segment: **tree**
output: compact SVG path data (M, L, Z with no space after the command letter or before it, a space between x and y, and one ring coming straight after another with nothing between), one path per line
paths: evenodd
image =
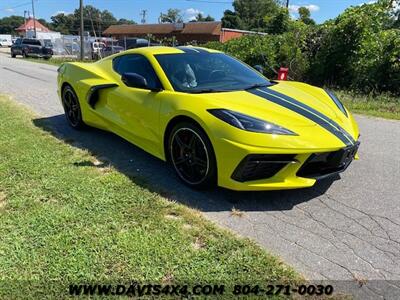
M106 10L102 11L90 5L86 5L88 6L84 6L84 30L89 32L93 35L100 36L104 30L108 28L110 25L123 24L135 24L135 22L130 20L125 19L121 19L117 20L110 11ZM63 34L79 34L80 22L80 13L77 8L72 14L58 14L51 17L51 23L49 24L50 28Z
M12 15L12 16L2 18L1 20L0 18L0 34L10 34L15 35L16 33L15 29L19 27L20 25L24 24L24 18L25 17Z
M107 10L102 11L90 5L86 5L83 10L84 16L84 27L85 31L89 31L93 35L100 36L105 29L112 25L117 24L117 19ZM80 27L80 12L77 8L73 13L74 29L78 31Z
M298 9L299 17L299 21L300 21L307 25L314 25L316 24L314 20L311 18L311 14L309 9L306 7L301 7Z
M181 23L183 22L183 18L179 9L168 9L167 13L161 13L159 18L159 22L162 23Z
M266 29L266 25L263 19L267 16L273 17L279 12L280 6L277 0L254 0L250 1L246 0L234 0L233 5L235 12L241 20L241 29L259 31L263 31Z
M50 27L52 27L50 23L48 23L45 19L41 18L37 19L37 21L46 27L50 29L52 28Z
M60 32L63 34L71 34L72 32L74 22L73 15L71 14L65 15L67 14L61 13L51 17L51 26L54 31Z
M387 90L400 94L400 49L400 30L392 29L393 23L393 17L385 1L378 2L349 8L335 19L320 26L323 34L318 40L319 48L315 55L310 57L311 67L311 79L318 84L323 84L327 82L346 88L350 87L366 92Z
M270 30L270 26L275 27L281 22L283 25L289 17L285 15L285 13L282 9L279 0L254 0L250 1L246 0L233 0L234 13L230 10L226 10L222 19L222 23L223 27L256 31L266 31ZM282 31L275 28L274 31L278 32ZM271 25L272 21L276 25Z
M191 22L208 22L215 21L215 19L209 15L208 14L205 18L202 13L198 13L195 17L195 19L190 21Z
M287 8L279 8L278 12L274 15L270 16L265 16L264 18L264 22L266 27L266 31L267 33L276 34L281 34L288 31L289 30L289 26L292 21L290 19L289 12Z
M129 20L124 18L120 18L117 23L119 25L130 25L135 24L137 23L132 20Z
M230 10L226 10L225 9L224 14L221 20L222 22L222 27L227 28L237 29L241 29L242 27L241 21L240 18L237 13Z

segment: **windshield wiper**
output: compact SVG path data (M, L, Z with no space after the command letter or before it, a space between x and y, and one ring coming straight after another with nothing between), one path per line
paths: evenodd
M244 90L248 90L257 88L264 87L272 85L273 84L263 83L257 83L259 84L254 84L245 88L244 89Z
M187 91L187 92L196 94L205 93L215 93L224 92L228 92L231 90L226 90L210 89L201 89L197 90Z

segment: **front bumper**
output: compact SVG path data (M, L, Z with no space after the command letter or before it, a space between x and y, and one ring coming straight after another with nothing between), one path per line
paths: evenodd
M224 139L220 139L214 145L217 160L218 174L218 185L232 190L250 191L292 189L312 187L318 179L330 176L344 171L348 167L355 156L358 148L358 144L350 151L346 152L347 156L340 154L345 148L300 149L272 148L257 147L243 144ZM322 158L328 158L329 162L324 162ZM331 157L337 158L333 163Z
M51 58L52 56L52 54L47 54L31 53L27 53L28 58L29 57L38 58Z

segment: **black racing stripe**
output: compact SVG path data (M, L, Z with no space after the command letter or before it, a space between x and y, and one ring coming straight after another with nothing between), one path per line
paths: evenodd
M202 54L209 53L209 52L203 49L194 47L189 47L181 46L176 48L185 52L185 53L189 53L193 54L197 53L198 54Z
M294 102L289 101L285 101L273 95L267 95L266 92L270 93L270 89L253 89L247 91L274 103L282 106L303 116L311 120L319 125L334 135L344 143L344 144L349 146L353 144L349 140L343 133L335 128L328 122L325 119L318 117L314 114L310 112L312 110L307 110L301 106L296 105Z
M274 94L274 95L285 99L286 100L290 101L295 104L302 107L303 108L310 111L315 114L319 116L319 118L326 120L329 123L335 127L339 131L354 145L355 141L351 135L343 128L336 122L330 118L309 106L293 98L278 92L271 89L264 89L269 93Z

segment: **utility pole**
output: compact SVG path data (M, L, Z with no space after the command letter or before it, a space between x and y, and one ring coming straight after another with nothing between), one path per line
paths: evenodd
M34 0L32 0L32 11L33 15L34 31L34 38L36 38L37 37L36 26L35 9L34 11Z
M25 33L25 37L27 37L27 24L26 15L28 12L28 18L29 16L29 11L25 10L24 11L24 21Z
M140 15L142 16L141 23L144 24L146 23L146 18L147 10L142 10L141 14Z
M80 0L80 47L80 60L84 61L84 22L83 5L83 0Z
M286 3L286 8L289 8L289 0L287 0Z

